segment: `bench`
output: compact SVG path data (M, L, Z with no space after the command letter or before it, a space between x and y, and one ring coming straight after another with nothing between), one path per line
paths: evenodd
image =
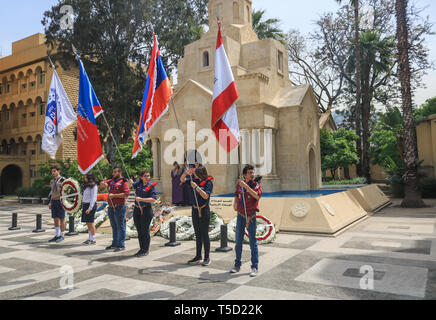
M42 201L44 205L48 205L49 201L49 199L47 198L41 198Z
M19 200L20 203L22 204L26 202L26 201L30 201L33 204L38 204L40 202L40 198L32 197L20 197Z

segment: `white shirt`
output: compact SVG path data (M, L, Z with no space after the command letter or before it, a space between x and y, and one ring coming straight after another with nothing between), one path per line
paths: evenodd
M90 203L89 209L92 210L96 202L97 198L97 192L98 188L96 184L93 188L88 187L84 190L82 203Z

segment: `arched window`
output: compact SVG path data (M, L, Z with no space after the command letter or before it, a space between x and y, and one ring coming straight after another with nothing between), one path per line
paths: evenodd
M239 22L239 4L236 2L234 2L233 5L233 14L234 22Z
M208 67L210 65L209 58L209 53L208 51L204 51L203 54L203 67Z

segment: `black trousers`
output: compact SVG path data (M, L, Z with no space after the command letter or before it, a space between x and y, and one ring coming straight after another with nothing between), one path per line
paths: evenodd
M134 223L138 233L138 238L140 249L148 252L149 250L151 236L150 238L150 224L153 218L153 212L151 206L143 207L142 215L140 209L135 206L133 214Z
M201 259L202 255L202 247L204 244L205 259L209 259L210 247L209 231L210 215L210 208L208 204L207 206L201 209L202 218L199 217L198 210L193 207L192 210L192 220L195 233L196 241L196 257Z

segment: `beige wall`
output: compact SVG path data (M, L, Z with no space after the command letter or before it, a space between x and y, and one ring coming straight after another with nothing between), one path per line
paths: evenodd
M30 186L36 177L36 169L40 163L48 160L48 156L41 149L41 142L44 129L45 116L48 93L53 72L47 58L44 34L37 34L13 43L11 56L0 58L0 85L2 85L2 94L0 94L0 149L0 170L12 163L17 165L22 169L23 177L23 186ZM78 69L74 67L69 71L65 71L61 68L56 69L72 104L77 108L78 92ZM56 159L76 158L76 144L73 133L75 128L75 123L63 133L64 141L57 153ZM9 93L7 89L8 84L11 88Z
M424 120L419 123L416 128L417 132L418 154L419 160L423 160L422 167L429 177L435 179L436 177L436 114L428 117Z

